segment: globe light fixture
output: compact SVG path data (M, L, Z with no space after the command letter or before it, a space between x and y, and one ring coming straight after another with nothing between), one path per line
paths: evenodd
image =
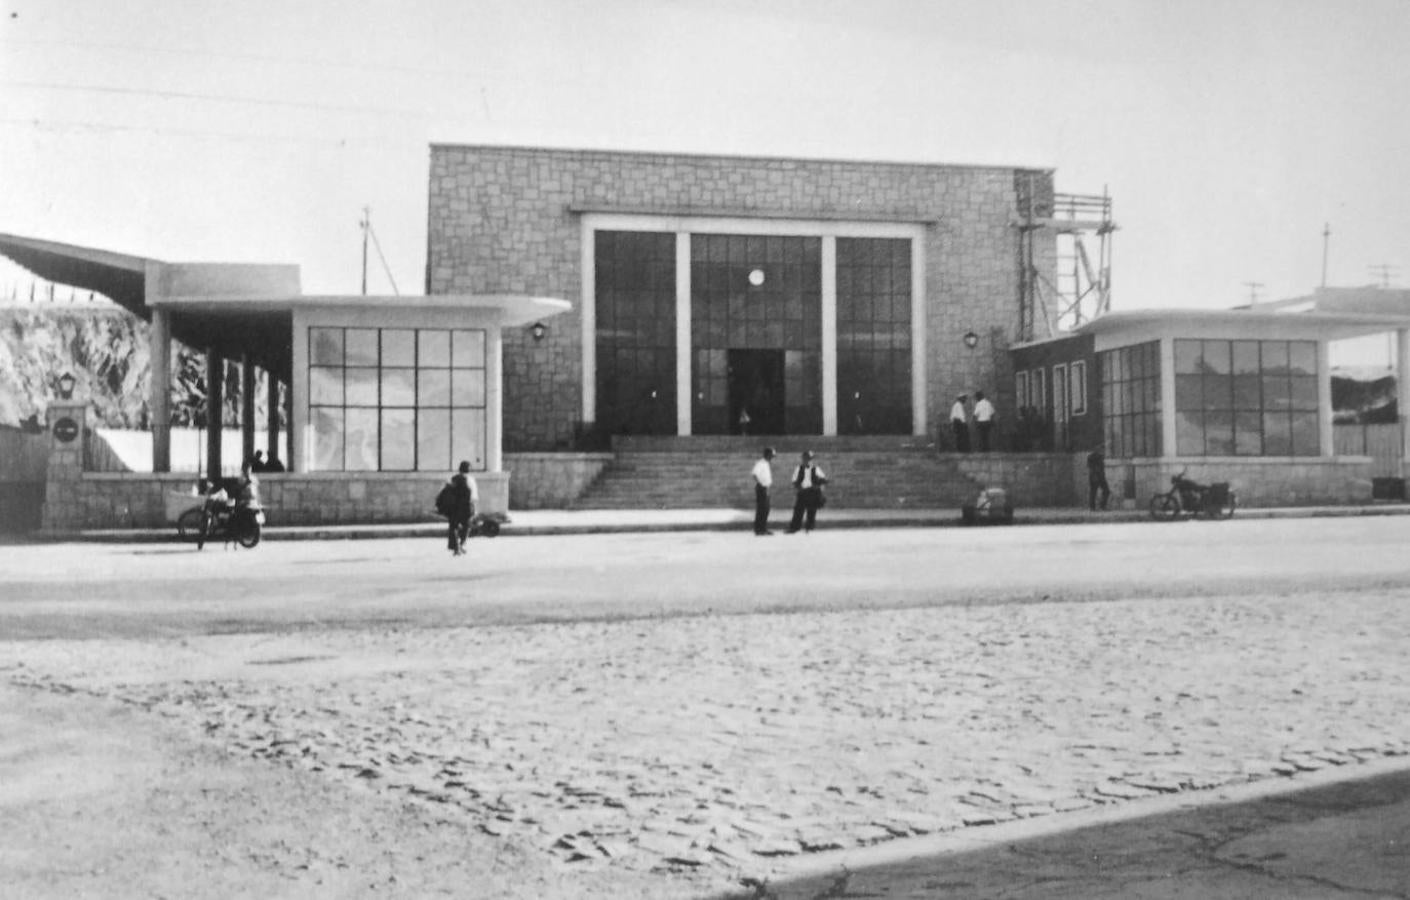
M542 341L546 334L548 328L541 322L536 322L531 326L530 331L533 338L536 342Z
M71 399L76 385L76 378L71 372L66 372L58 378L57 387L60 399L67 400Z
M967 348L972 350L976 348L979 342L979 337L974 331L968 331L962 338L964 344Z

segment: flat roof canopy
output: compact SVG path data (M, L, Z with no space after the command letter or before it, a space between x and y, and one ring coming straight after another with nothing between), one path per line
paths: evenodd
M144 321L151 321L154 308L168 311L172 337L191 348L217 351L231 359L249 355L256 364L286 381L291 377L293 316L297 310L464 310L484 322L506 327L522 326L571 310L569 301L550 297L495 294L408 296L306 295L301 292L298 266L281 264L174 263L21 236L0 234L0 253L47 281L92 291L109 298Z

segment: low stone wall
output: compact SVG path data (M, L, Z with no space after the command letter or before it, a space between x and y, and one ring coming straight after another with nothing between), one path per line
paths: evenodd
M1079 488L1074 466L1082 466L1080 460L1075 463L1073 453L978 453L958 457L959 471L983 486L1005 487L1015 507L1065 507L1085 502L1085 468Z
M1108 480L1113 492L1113 501L1123 500L1127 506L1144 507L1153 494L1169 491L1171 476L1184 470L1189 478L1201 483L1228 482L1237 493L1241 507L1281 507L1364 504L1371 502L1374 459L1362 456L1343 456L1328 458L1282 458L1206 457L1182 459L1125 459L1108 461Z
M509 508L514 509L561 509L567 507L580 496L614 458L613 453L570 453L537 452L533 453L505 453L502 466L511 474L509 493Z

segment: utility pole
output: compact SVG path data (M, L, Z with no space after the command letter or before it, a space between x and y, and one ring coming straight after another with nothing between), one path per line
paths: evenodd
M363 218L360 224L363 236L362 243L362 262L361 285L361 292L364 297L367 293L367 269L368 237L370 229L370 206L363 206Z
M1323 234L1324 241L1322 267L1322 272L1321 287L1325 289L1327 286L1328 262L1329 242L1331 231L1329 223L1325 223Z
M1379 288L1388 288L1392 277L1398 269L1398 267L1390 264L1376 264L1368 267L1372 275L1380 280Z
M1242 283L1250 289L1250 300L1249 304L1251 308L1256 305L1258 301L1258 293L1264 286L1263 282L1249 281Z

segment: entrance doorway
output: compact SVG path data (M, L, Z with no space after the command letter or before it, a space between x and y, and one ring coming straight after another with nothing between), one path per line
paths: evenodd
M728 349L728 380L730 432L734 434L776 435L785 433L785 408L784 349Z

